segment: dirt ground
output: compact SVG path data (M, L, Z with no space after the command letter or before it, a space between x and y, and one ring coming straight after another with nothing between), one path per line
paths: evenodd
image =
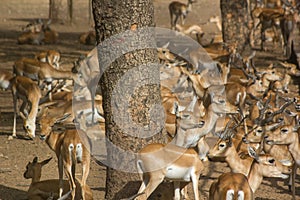
M53 28L59 32L59 43L52 45L44 45L40 46L28 45L17 45L16 39L20 32L22 27L27 24L30 20L38 18L47 18L48 14L48 0L1 0L0 13L0 68L5 69L12 70L13 62L23 56L30 57L41 50L56 49L60 51L62 56L61 61L63 65L70 65L78 58L81 53L91 50L94 46L79 45L78 38L80 34L90 29L87 12L87 1L81 0L74 1L75 7L74 15L75 15L73 26L62 23L52 25ZM18 118L17 130L18 138L8 142L8 136L12 134L13 114L12 96L10 91L0 91L0 200L17 200L26 199L26 193L31 181L23 178L26 164L36 156L41 160L51 157L53 157L52 161L44 167L41 180L54 178L58 178L57 167L57 160L55 155L44 142L37 138L34 140L26 140L24 137L24 131L22 127L22 120ZM219 0L198 0L187 19L187 24L201 24L207 36L217 33L218 29L214 24L205 24L210 16L216 15L220 15L219 4ZM289 190L288 192L287 180L271 179L265 179L255 195L256 199L292 199ZM199 188L202 199L207 199L210 185L221 173L229 171L225 163L213 163L207 162L205 170L200 180ZM92 161L90 172L87 183L91 187L95 200L104 199L105 185L105 167L99 165ZM154 0L156 25L159 27L169 27L169 20L168 5L171 0ZM259 60L257 62L265 66L271 61L281 57L278 50L272 53L258 53ZM299 175L296 181L298 199L300 199ZM191 192L190 197L194 196ZM37 130L37 135L39 134L39 130Z

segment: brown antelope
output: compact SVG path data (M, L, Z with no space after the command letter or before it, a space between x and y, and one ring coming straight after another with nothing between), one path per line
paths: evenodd
M29 137L33 139L35 137L36 123L36 118L38 111L39 99L40 101L41 96L41 92L37 84L29 78L21 76L14 76L16 77L12 78L10 82L11 86L12 93L14 106L14 117L13 132L12 137L16 137L16 125L17 107L18 99L21 99L23 101L19 111L20 116L23 118L24 122L24 127ZM25 110L28 105L29 107L29 113ZM11 139L13 138L8 138Z
M10 80L14 77L12 73L8 71L4 70L0 70L0 88L4 90L5 90L10 88Z
M299 136L298 131L299 125L294 125L293 123L289 125L284 125L278 128L274 131L271 133L266 134L265 138L265 142L270 145L276 144L283 145L287 145L290 152L296 164L293 172L292 189L293 199L295 199L295 182L296 170L297 170L296 166L299 167L300 163L300 156L299 152L300 148L299 141Z
M49 50L47 51L43 51L36 55L35 58L40 61L43 62L45 62L49 64L55 68L55 69L59 69L60 53L58 51L54 50Z
M74 73L78 73L81 77L84 83L84 84L88 89L90 93L91 97L91 105L93 113L92 116L92 121L94 121L94 106L95 98L98 82L100 78L101 73L99 65L98 56L98 51L96 46L93 50L88 53L86 57L82 58L81 56L74 64L74 68L73 66L72 71ZM80 86L83 84L75 82Z
M76 187L75 180L75 168L77 163L82 163L82 173L81 186L83 189L86 185L86 181L89 173L90 163L90 156L89 152L90 148L88 140L86 135L83 131L75 129L66 129L63 133L59 133L54 131L51 132L46 135L41 132L40 139L45 141L50 148L55 152L58 159L59 183L59 195L61 198L63 191L63 170L65 169L68 178L69 186L71 191L72 200L74 200L75 196ZM85 192L86 191L82 190L82 196L85 197Z
M188 13L191 12L192 8L192 4L196 1L194 0L188 0L188 3L186 4L176 1L171 2L169 5L169 10L171 22L171 29L174 29L177 23L179 16L181 20L181 24L184 25L185 21L185 17L186 18ZM173 18L175 15L175 19Z
M232 143L231 136L225 136L224 138L219 140L215 145L209 152L208 157L211 159L220 157L224 157L230 168L232 172L237 173L241 173L248 177L248 181L253 193L257 190L262 181L263 177L273 177L288 178L288 175L285 174L291 174L291 169L280 162L275 160L273 156L267 155L257 155L253 149L249 147L249 154L252 158L241 159ZM255 160L252 159L255 158Z
M291 40L295 37L292 37L295 33L296 28L298 23L300 22L299 11L290 5L285 7L285 14L280 20L280 26L283 39L283 48L284 54L286 57L290 57L291 53Z
M170 144L165 145L163 144L149 144L141 150L138 155L137 163L137 167L140 174L142 174L142 183L138 192L139 194L144 193L135 199L140 200L146 200L157 187L164 179L173 180L174 182L174 199L179 200L180 198L180 182L188 182L192 181L195 200L199 200L198 183L199 178L202 171L204 167L201 161L198 156L197 152L193 149L187 149Z
M26 76L30 78L39 82L39 87L40 85L41 87L42 83L46 83L48 88L48 91L50 91L49 96L51 100L51 94L52 96L51 89L51 84L53 80L59 80L64 79L75 80L73 81L80 85L85 85L80 76L82 75L74 73L70 71L64 71L58 70L51 66L50 64L39 61L35 59L26 58L22 58L14 63L14 73L17 75L22 76Z
M211 132L216 122L220 115L221 114L234 114L238 113L237 108L237 107L227 102L224 96L216 95L212 93L211 93L208 98L207 100L209 103L207 110L203 119L205 122L204 126L200 128L195 127L192 129L186 129L180 124L181 122L177 123L176 127L177 131L175 137L173 141L176 145L184 147L195 147L200 139L202 137L206 135Z
M284 10L281 8L261 8L261 11L258 17L260 21L258 25L254 28L256 29L261 23L261 50L265 50L264 44L266 39L266 31L268 28L272 28L274 33L274 38L273 42L275 42L279 41L279 38L277 32L278 27L278 23L280 20L284 15Z
M26 27L26 30L29 30L20 35L17 40L18 40L18 44L33 44L37 45L44 44L44 43L49 44L56 43L58 38L58 33L50 28L49 26L51 22L51 20L50 20L46 23L44 23L40 21L36 24L31 24Z
M96 43L96 34L95 30L91 30L93 31L89 31L80 35L79 40L79 41L81 44L90 45L95 45Z
M53 198L57 199L58 195L57 191L59 190L58 185L59 185L59 181L58 179L40 180L42 171L42 167L48 163L52 158L52 157L43 161L39 162L37 157L35 157L32 162L28 162L26 166L26 170L24 173L24 178L28 179L32 179L30 186L27 192L28 199L31 200L44 200L48 199L50 194ZM76 183L77 187L75 199L77 200L82 199L80 182L76 179ZM85 191L85 199L91 200L93 199L92 195L92 191L87 184L84 189ZM68 182L69 181L65 180L63 182L64 193L62 194L68 194L69 187Z
M175 29L177 31L185 35L190 35L195 34L196 38L199 43L201 42L201 38L203 37L204 33L202 29L199 25L195 25L185 26L178 24L176 24Z
M91 101L83 101L75 102L69 101L62 104L59 103L52 106L49 106L45 108L43 108L43 111L40 115L39 119L40 131L42 134L47 135L52 131L52 127L57 123L61 123L63 118L63 120L64 124L68 124L74 122L78 116L79 114L83 114L85 117L85 121L86 125L88 125L95 123L95 121L92 123L92 118L91 116L92 112L90 106ZM96 103L96 109L95 113L98 114L94 116L94 120L97 120L99 122L104 122L102 106L102 101L97 100Z
M222 22L220 17L216 15L209 18L209 20L210 23L215 23L219 31L222 32Z
M237 200L241 199L246 200L253 200L254 196L250 186L247 177L243 174L239 173L227 172L229 173L225 173L218 177L218 180L212 183L210 187L209 194L209 200L224 200L222 199L230 200L228 199Z

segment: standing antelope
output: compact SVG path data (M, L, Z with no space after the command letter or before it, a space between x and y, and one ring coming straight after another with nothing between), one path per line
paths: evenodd
M81 77L89 91L91 96L91 105L93 113L92 114L92 123L94 120L94 106L95 98L98 82L100 78L101 73L100 70L98 58L98 52L97 48L94 48L93 50L88 53L86 57L82 58L81 57L74 63L74 67L72 68L72 72L74 73L78 73ZM81 86L81 83L77 85Z
M194 1L196 0L188 0L188 3L186 4L176 1L171 2L169 5L169 10L171 21L171 29L174 29L178 20L179 16L181 19L182 26L185 22L185 19L187 15L192 9L192 3L196 2ZM175 19L172 18L175 16Z
M22 104L19 111L20 116L23 118L24 122L24 127L27 133L30 138L34 138L35 136L36 124L35 124L38 111L39 99L40 101L41 96L41 92L37 84L29 78L21 76L14 76L16 77L12 78L10 82L11 86L12 93L14 106L14 116L13 133L12 137L16 137L16 125L17 107L18 99L22 99ZM29 107L30 112L29 113L25 110L28 105ZM11 139L13 138L8 138Z
M223 174L219 176L217 181L212 183L210 187L209 194L209 200L225 200L223 199L230 200L253 200L254 198L253 193L249 184L248 181L247 177L243 174L239 173L228 172Z
M49 197L51 193L51 197L55 197L55 199L58 198L58 192L57 194L58 189L59 181L58 179L51 179L40 181L42 171L42 167L48 163L52 158L52 157L43 161L39 162L37 157L35 157L32 162L28 162L26 166L26 170L24 173L24 178L28 179L32 179L30 186L27 192L28 199L31 200L45 200L49 198ZM85 191L85 199L89 200L93 199L92 195L92 191L87 184L84 189ZM76 198L74 199L78 200L82 198L80 182L76 179L76 184L80 189L76 191ZM70 190L69 189L68 181L64 180L63 184L64 192L65 190L64 195L70 193L66 191ZM62 198L65 199L67 198Z
M272 156L264 154L265 155L257 155L253 148L249 147L248 152L252 158L248 158L244 159L240 158L232 142L232 134L224 134L224 133L220 136L222 137L209 152L208 157L211 159L221 157L225 157L225 160L228 164L232 172L237 173L241 173L248 177L249 183L254 194L256 190L257 190L263 179L263 177L271 177L288 178L288 174L292 173L290 167L284 165L280 162L276 160ZM225 129L229 128L227 123L226 127Z
M195 147L200 139L202 137L206 135L211 132L220 114L226 114L224 113L233 114L238 113L237 110L236 106L234 106L227 102L225 98L222 96L211 93L207 101L210 101L210 103L203 119L205 122L204 126L200 128L195 127L192 129L186 129L182 126L180 121L176 126L177 126L177 132L173 141L176 145L184 147Z
M195 200L199 200L198 183L199 178L202 171L204 167L197 153L194 149L187 149L170 144L165 145L163 144L149 144L140 151L138 155L137 166L138 170L142 175L142 183L138 192L139 193L143 193L142 195L136 198L136 200L144 200L148 198L151 194L164 179L174 180L174 199L180 200L180 181L187 182L192 181Z
M299 125L290 124L288 125L284 125L276 129L276 130L271 133L266 134L265 139L266 143L270 145L276 144L287 145L290 152L295 162L298 167L300 166L300 149L299 136L298 131ZM295 199L295 194L294 181L296 173L296 168L293 173L292 187L293 199Z
M53 131L46 133L41 132L40 139L45 141L50 148L54 151L58 159L59 183L59 195L61 198L63 191L63 168L67 174L68 179L72 197L72 200L74 200L75 196L76 187L75 180L75 169L77 163L82 163L82 172L81 187L85 188L90 166L90 153L89 155L90 146L85 132L75 129L68 129L61 133ZM82 188L82 196L85 197L85 192ZM65 116L64 117L59 120L63 120Z

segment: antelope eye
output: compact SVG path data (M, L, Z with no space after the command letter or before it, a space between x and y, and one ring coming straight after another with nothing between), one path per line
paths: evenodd
M275 162L275 160L274 159L270 159L269 162L269 163L274 164Z
M224 104L225 102L225 100L219 100L220 103Z
M219 147L224 148L225 146L225 144L219 144Z
M185 113L182 117L186 119L190 117L190 115L186 114Z
M287 133L288 131L288 129L282 129L281 132L283 133Z
M161 52L164 54L167 52L164 50Z

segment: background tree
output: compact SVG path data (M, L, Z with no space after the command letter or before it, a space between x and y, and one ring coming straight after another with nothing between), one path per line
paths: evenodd
M251 18L249 14L249 10L251 9L247 6L251 6L246 3L251 1L249 0L220 0L221 13L222 17L222 29L223 39L225 43L231 44L237 42L238 48L240 50L244 50L244 49L249 43L249 30L248 25Z
M159 83L159 67L150 67L140 71L137 67L143 64L152 63L157 63L157 54L154 48L148 49L141 49L126 53L115 60L104 72L99 82L102 91L103 99L103 106L106 123L106 135L110 142L116 146L127 152L136 152L140 149L147 143L160 142L162 139L161 131L150 137L144 138L140 138L140 133L134 124L126 122L131 121L141 127L148 129L165 119L159 119L162 113L157 113L157 119L151 118L150 113L151 108L155 105L161 104L159 84L153 84L153 80ZM134 31L142 27L154 26L154 8L152 0L93 0L92 6L95 23L95 27L97 38L99 45L113 36L129 30ZM137 174L125 172L107 166L106 193L105 199L121 199L136 194L140 183L135 181L140 180ZM117 164L118 168L127 170L135 165L135 157L120 155L115 149L107 148L108 158L109 165ZM130 77L124 80L123 84L124 88L120 88L119 97L120 101L117 101L115 108L118 111L114 112L111 104L113 100L113 93L118 83L128 72ZM108 47L112 52L118 51L119 45L123 42L128 42L129 38L123 37L111 42L115 44ZM144 38L136 38L135 40L146 44L154 41L153 33L145 33ZM138 87L131 86L131 79L143 80L143 82L149 82L149 84L139 83L135 83ZM128 110L118 105L128 101ZM133 69L140 73L129 73ZM125 129L130 131L132 135L128 135ZM100 56L104 52L99 52Z

